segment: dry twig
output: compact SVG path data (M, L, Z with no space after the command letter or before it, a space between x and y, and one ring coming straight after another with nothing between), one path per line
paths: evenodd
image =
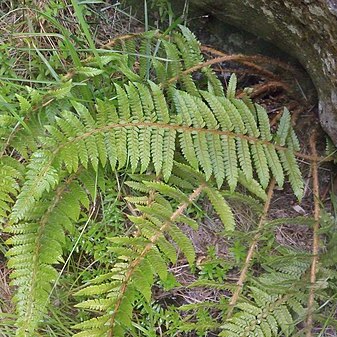
M315 222L313 228L313 236L312 257L312 261L310 275L310 284L311 284L308 302L308 307L306 327L306 337L312 337L313 313L314 309L315 287L317 270L319 259L318 260L319 246L319 233L318 235L319 227L320 208L319 199L319 191L318 168L317 158L316 141L316 131L310 138L310 145L313 158L317 159L312 161L312 171L313 187L314 209L314 216Z

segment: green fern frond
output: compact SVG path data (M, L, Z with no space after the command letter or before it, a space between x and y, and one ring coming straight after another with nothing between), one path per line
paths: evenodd
M8 215L11 211L11 206L14 202L13 198L14 199L17 195L20 188L19 183L17 183L23 179L23 166L19 162L14 159L10 157L2 157L0 164L0 224L4 223Z
M336 156L337 158L337 149L333 142L332 142L330 138L326 138L325 155L328 156L332 156L334 159L335 157L334 162L336 162L337 161Z
M226 97L229 99L234 99L235 97L237 85L237 78L235 74L233 73L231 76L227 85Z
M285 172L287 172L289 180L290 183L296 197L300 200L302 199L304 191L304 184L303 180L302 175L298 166L296 158L294 154L291 150L287 150L285 151L278 151L279 156L283 167Z
M291 336L296 324L298 318L303 319L306 311L302 304L302 300L297 297L297 292L295 289L291 292L291 287L294 287L294 283L289 287L289 285L282 289L275 287L275 279L270 276L274 274L267 273L257 280L253 285L249 287L249 299L243 298L236 306L236 313L230 318L226 320L222 327L222 331L218 336L255 336L268 337L277 336L281 333L286 336ZM298 275L292 277L292 282L298 282L298 277L303 273L303 268ZM279 273L280 280L276 281L281 283L282 278L288 281L288 278ZM263 281L268 280L268 287Z
M81 290L77 295L96 296L105 296L91 300L87 300L79 304L78 307L101 311L106 318L105 312L112 312L108 322L104 319L100 320L92 320L92 319L75 327L86 330L74 336L81 336L91 332L95 333L100 329L101 333L116 336L124 336L130 324L135 294L140 293L148 303L151 298L151 290L156 274L163 280L167 275L167 261L176 259L176 248L173 242L168 241L163 234L168 233L192 265L195 258L194 248L191 243L175 223L183 213L187 206L199 196L204 187L199 187L194 193L174 211L165 208L156 203L151 203L151 207L137 205L138 210L144 214L139 217L130 216L129 219L135 223L139 231L137 237L111 238L113 245L110 249L120 255L119 260L112 269L109 278L100 279L105 283L100 284L97 280L86 288ZM152 182L152 186L162 190L164 187ZM178 191L170 195L177 195L182 198ZM164 189L172 191L172 188L168 187ZM166 258L161 257L162 253Z
M181 149L189 163L196 169L200 167L205 174L207 180L214 174L219 187L221 186L225 177L231 189L235 189L239 175L237 163L239 161L247 178L251 179L251 161L253 162L262 187L266 188L270 179L269 170L274 173L279 183L283 184L283 175L280 161L271 142L266 145L262 144L258 138L259 132L252 116L243 118L241 114L250 114L250 110L243 108L243 103L238 104L239 110L231 103L227 102L222 109L217 109L224 100L214 96L211 101L220 103L212 105L216 107L216 114L199 98L174 89L174 108L182 118L181 124L170 112L164 94L154 83L150 82L146 91L144 85L128 84L129 93L116 84L116 89L118 110L116 116L115 107L111 106L112 123L108 120L106 103L99 103L95 119L81 103L73 103L78 115L65 111L56 119L57 127L48 127L51 136L50 144L56 144L56 148L41 153L37 152L32 159L34 163L30 166L35 170L29 172L29 178L18 198L14 211L23 213L33 206L33 201L39 199L45 191L54 186L57 181L55 166L57 156L57 165L64 164L69 173L77 171L80 162L86 168L89 161L96 171L100 163L103 167L108 160L114 166L118 158L120 169L125 165L129 156L132 171L136 172L140 161L142 171L146 170L149 164L153 163L157 175L163 173L166 182L169 178L172 170L176 136L179 135ZM300 197L303 185L293 152L289 149L278 149L282 164L288 174L296 195ZM153 106L155 110L155 119L150 122L144 121L140 106L135 101L130 109L130 103L134 101L128 95L138 94L138 89L149 92L152 97L152 105L147 102L147 106ZM228 111L230 105L232 122L236 130L245 131L245 123L253 140L246 142L245 134L237 134L227 130L219 129L219 113ZM36 190L41 186L40 190L25 196L25 191L30 190L29 184ZM113 156L108 158L108 153Z
M290 113L288 109L284 108L284 110L278 126L277 132L275 137L276 139L277 144L284 146L289 133L289 129L291 128L291 118Z
M39 151L34 154L30 162L27 166L28 170L26 174L26 180L17 199L17 200L12 209L11 218L14 223L24 218L34 206L36 201L40 200L43 194L50 191L52 189L58 184L59 179L59 175L55 167L50 165L51 159L51 153L47 151Z
M215 210L218 214L224 226L227 231L233 231L235 227L235 221L231 210L229 206L219 191L210 188L206 188L205 191L211 203L215 209Z
M6 231L15 234L6 242L12 246L7 253L9 258L8 266L14 270L11 275L13 285L19 286L14 299L15 299L18 317L17 323L17 336L32 336L46 311L52 285L57 280L57 270L52 266L62 261L63 249L65 242L65 231L73 232L73 224L78 220L81 207L89 208L89 200L83 186L72 176L59 186L54 196L38 201L33 199L35 211L28 214L21 212L16 215L16 219L26 219L15 225L6 226ZM38 186L35 191L41 193L42 186ZM54 178L50 178L51 183L55 183ZM49 185L42 188L50 189Z

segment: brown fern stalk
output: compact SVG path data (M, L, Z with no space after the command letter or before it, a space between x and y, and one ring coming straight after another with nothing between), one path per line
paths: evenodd
M108 337L114 337L113 329L116 316L122 303L124 296L133 275L136 269L156 243L161 236L170 228L171 224L179 218L190 204L197 199L207 185L204 183L197 187L189 197L188 201L185 202L180 205L171 216L170 219L163 224L156 234L153 235L149 240L150 242L145 246L143 250L140 254L130 265L127 271L121 287L120 289L118 298L116 303L114 306L113 313L110 320L110 328L108 333Z
M213 69L218 73L223 73L227 72L232 73L247 75L255 74L268 79L272 79L277 80L276 76L271 72L261 67L249 62L241 61L241 63L246 67L242 67L242 69L237 69L237 62L233 62L233 64L226 64L226 66L222 65L223 64L214 67Z
M181 76L190 74L199 70L205 67L216 64L229 61L237 61L246 60L246 56L239 54L237 55L226 55L208 60L206 61L191 67L181 72L182 73L169 79L166 84L170 84L175 82L180 79Z
M233 294L231 299L229 303L229 308L227 314L227 319L231 317L234 308L238 300L242 290L245 281L247 277L247 275L251 262L253 258L256 247L260 238L261 233L267 218L268 212L270 207L271 201L273 195L275 184L275 179L272 179L269 185L267 195L267 199L265 203L262 215L258 224L256 233L251 244L243 267L240 273L239 279L236 284L237 286L235 291Z
M262 58L259 56L248 56L240 54L235 54L231 55L220 53L221 56L207 60L203 62L193 66L183 71L178 75L171 78L167 81L167 85L175 82L180 79L181 76L190 74L208 66L231 61L238 62L242 63L256 60L260 60ZM246 64L251 66L251 63Z
M316 277L319 259L318 255L319 251L319 233L318 235L319 227L320 208L319 199L319 192L318 169L317 157L316 142L316 133L315 131L310 139L310 145L312 156L317 159L312 161L312 171L313 187L314 209L314 216L315 222L313 228L313 238L312 255L312 259L310 275L310 289L308 303L308 308L306 326L306 337L312 337L313 316L314 306Z

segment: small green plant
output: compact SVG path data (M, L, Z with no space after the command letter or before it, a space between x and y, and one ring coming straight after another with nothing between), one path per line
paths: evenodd
M224 260L217 257L216 254L215 247L211 245L208 249L208 253L206 259L206 261L202 261L200 265L200 270L199 274L201 279L208 279L221 282L222 280L223 282L226 277L226 273L227 271L230 267L230 265L224 261Z

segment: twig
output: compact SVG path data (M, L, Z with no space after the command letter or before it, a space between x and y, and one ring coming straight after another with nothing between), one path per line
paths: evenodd
M319 243L319 233L318 235L319 227L320 208L319 199L319 193L318 170L318 166L317 159L312 161L313 192L314 204L314 216L315 222L313 226L313 237L312 256L312 260L310 276L310 289L308 303L308 307L306 327L306 337L312 337L313 314L314 308L315 290L316 276L318 263ZM316 131L310 138L310 146L313 158L317 158L316 141Z
M258 224L256 233L251 244L243 267L240 273L239 279L236 283L237 287L229 303L229 308L227 314L227 319L231 317L234 308L242 291L243 285L246 279L249 267L252 259L254 255L255 249L260 238L261 232L266 221L267 215L269 210L272 197L275 185L275 179L272 179L268 188L267 199L265 203L262 215Z
M226 67L222 66L213 67L215 68L213 69L219 72L228 72L232 73L233 72L241 74L255 74L265 78L267 78L271 80L279 80L277 76L273 73L252 62L246 61L242 61L239 63L246 67L248 69L235 69L237 68L237 64L238 62L231 64L226 65Z
M183 71L178 75L173 77L166 82L166 84L170 84L173 83L178 80L181 76L190 74L210 65L221 63L227 61L238 61L245 60L248 58L244 55L239 54L235 55L227 55L208 60L206 61L191 67Z
M253 99L270 91L275 91L279 89L281 89L288 92L290 91L290 89L286 84L279 81L270 81L266 83L265 83L261 85L261 84L253 88L253 91L251 95L250 96L251 99Z
M259 55L245 55L245 61L243 62L256 62L263 63L269 65L271 64L279 67L287 71L292 71L290 72L296 73L297 72L295 67L289 64L283 62L279 60L275 59L262 55L257 54ZM201 46L201 51L210 53L211 54L216 55L219 57L229 55L223 52L213 48L205 46Z

